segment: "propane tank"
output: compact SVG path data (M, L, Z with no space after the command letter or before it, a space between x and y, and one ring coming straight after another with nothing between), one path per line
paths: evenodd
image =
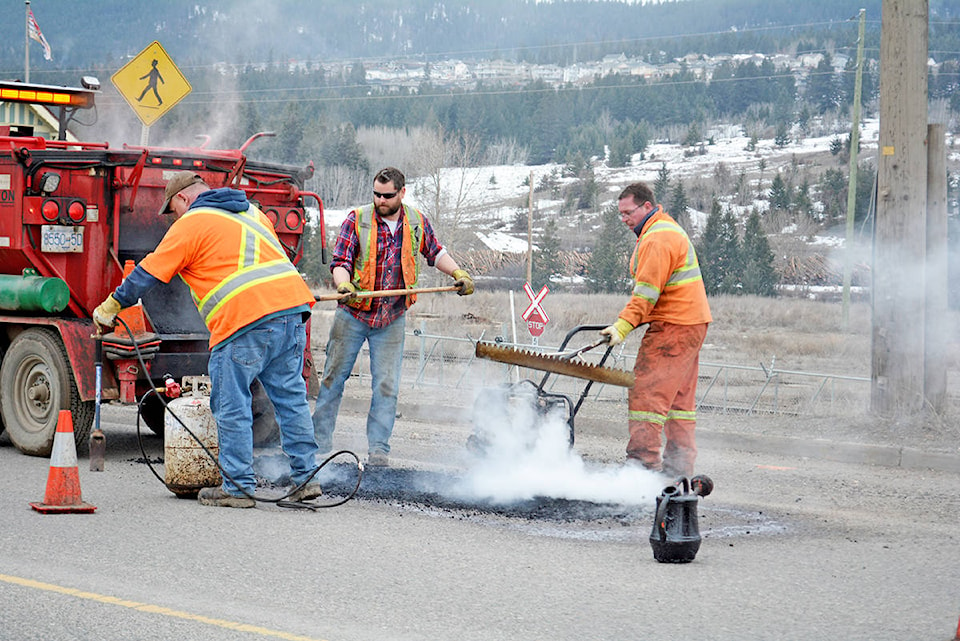
M48 313L57 313L66 308L70 298L69 289L66 283L58 278L41 277L36 269L28 268L23 270L22 276L10 275L0 275L0 309L15 311L44 311Z
M170 491L181 498L195 498L201 488L220 486L222 479L215 460L219 454L217 426L211 410L209 397L204 395L178 397L168 402L164 420L164 450L165 484ZM205 451L184 426L189 429L210 452Z
M701 537L699 532L697 508L699 496L706 496L712 492L713 481L705 475L698 475L690 481L685 477L680 477L675 483L664 488L656 500L656 508L654 524L649 538L655 559L662 563L688 563L695 559L701 543ZM694 489L691 493L691 483Z

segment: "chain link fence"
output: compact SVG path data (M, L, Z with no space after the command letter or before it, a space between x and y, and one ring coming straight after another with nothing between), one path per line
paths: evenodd
M701 361L697 396L699 411L749 415L831 416L868 411L870 402L871 378L779 369L774 364L751 366ZM550 355L561 351L559 346L514 343L507 340L505 330L496 335L452 336L430 333L422 321L416 329L407 328L402 385L405 389L473 390L530 380L552 394L563 394L575 399L582 395L590 382L579 378L553 374L479 358L475 354L475 344L479 340L495 342L499 345ZM592 383L586 400L626 402L627 388L597 383ZM633 371L635 350L622 344L612 349L603 367ZM365 344L352 375L370 381L368 352ZM579 356L583 362L598 364L603 354L603 347Z

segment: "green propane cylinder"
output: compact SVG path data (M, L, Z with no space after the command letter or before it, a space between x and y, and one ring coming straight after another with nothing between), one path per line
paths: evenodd
M0 309L16 311L44 311L48 313L57 313L66 308L70 297L68 285L60 278L40 277L36 270L28 268L24 270L22 276L10 275L0 275Z

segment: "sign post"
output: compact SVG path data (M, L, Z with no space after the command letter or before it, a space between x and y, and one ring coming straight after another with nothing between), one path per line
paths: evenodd
M160 44L155 40L111 77L111 81L139 118L146 129L192 91L192 87ZM143 138L147 137L145 128Z
M532 345L537 345L539 338L545 329L545 325L549 322L549 318L541 303L549 291L548 286L543 286L536 295L528 282L523 285L526 294L531 302L521 315L521 317L527 324L528 330L533 338Z

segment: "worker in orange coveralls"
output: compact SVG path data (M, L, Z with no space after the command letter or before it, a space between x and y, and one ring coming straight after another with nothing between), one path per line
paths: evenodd
M629 265L633 284L632 296L615 322L600 332L614 345L621 343L632 330L642 324L649 324L640 344L634 369L635 381L629 395L629 440L626 450L628 463L638 463L648 469L674 476L692 476L695 460L696 389L700 350L712 319L694 246L683 228L655 202L649 185L639 182L628 186L620 194L618 204L621 219L639 237ZM666 440L661 458L662 432Z

